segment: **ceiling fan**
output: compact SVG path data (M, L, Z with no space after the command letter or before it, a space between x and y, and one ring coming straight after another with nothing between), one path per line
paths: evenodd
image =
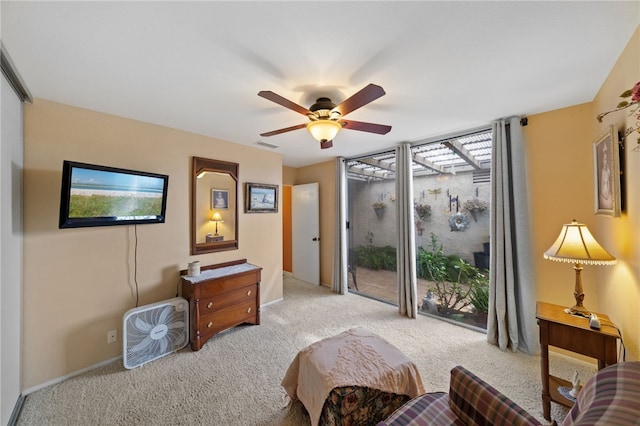
M264 137L272 136L306 127L313 137L320 142L321 149L331 148L333 139L342 128L380 134L386 134L391 130L391 126L343 119L345 115L385 95L383 88L374 84L370 84L365 87L338 105L334 104L329 98L323 97L317 98L316 102L308 109L301 106L271 91L260 91L257 95L308 117L310 122L259 134Z

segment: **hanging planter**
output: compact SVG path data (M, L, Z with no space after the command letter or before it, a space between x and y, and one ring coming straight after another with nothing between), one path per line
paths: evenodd
M372 205L378 219L381 220L384 216L385 211L387 206L386 203L382 202L377 202Z
M419 219L426 222L430 220L432 210L430 205L416 203L415 206L415 212Z
M466 230L469 226L470 222L467 214L462 212L459 212L452 215L449 219L450 230L455 232L462 231Z
M488 203L477 198L475 198L465 202L462 207L463 210L469 212L476 223L478 215L485 213L488 209Z

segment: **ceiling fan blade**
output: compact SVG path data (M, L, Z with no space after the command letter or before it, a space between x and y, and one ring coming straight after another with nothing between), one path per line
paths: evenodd
M300 129L306 127L306 123L302 123L304 124L300 124L293 126L272 131L260 134L260 136L265 137L276 135L291 131Z
M301 106L275 93L271 91L260 91L257 95L264 98L301 114L306 115L310 113L308 109Z
M390 131L392 127L387 125L383 125L374 123L363 122L351 120L340 120L340 124L346 129L355 130L373 133L380 134L386 134Z
M338 105L333 110L338 110L343 117L347 114L377 99L386 93L380 85L370 84Z
M320 145L321 149L327 149L333 147L333 145L332 140L328 140L330 141L326 141L320 142Z

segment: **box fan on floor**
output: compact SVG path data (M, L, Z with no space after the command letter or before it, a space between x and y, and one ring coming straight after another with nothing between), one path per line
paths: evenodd
M132 369L181 349L189 342L189 303L185 298L178 297L164 301L131 309L124 314L123 321L123 360L125 368Z

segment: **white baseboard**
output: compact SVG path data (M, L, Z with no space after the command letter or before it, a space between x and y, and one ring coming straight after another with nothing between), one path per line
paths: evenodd
M65 375L44 383L28 389L26 389L21 393L25 396L29 394L39 390L55 384L60 383L68 379L85 373L103 366L114 362L122 358L122 356L118 356L93 365L76 371L69 374Z
M122 356L118 356L93 365L76 371L41 384L24 390L21 395L25 396L39 390L55 384L60 383L66 380L71 378L85 373L98 368L116 361L122 359ZM284 298L280 298L261 305L261 308L268 306L272 304L280 302L284 300ZM288 275L292 274L283 270L283 274Z
M23 405L26 398L24 394L20 394L17 400L11 415L7 424L7 426L14 426L16 425Z
M284 298L280 298L266 303L265 304L261 304L261 308L264 307L280 302L284 300Z

